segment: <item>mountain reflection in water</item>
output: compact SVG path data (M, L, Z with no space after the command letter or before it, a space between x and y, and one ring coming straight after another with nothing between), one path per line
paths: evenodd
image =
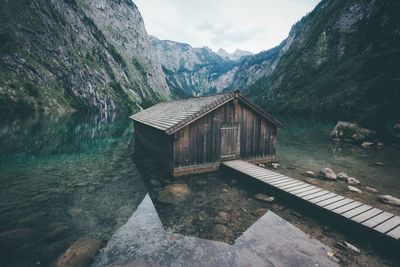
M92 266L118 266L122 265L137 266L243 266L338 266L326 255L328 247L316 240L309 237L304 233L272 212L268 212L243 233L232 245L223 242L208 240L166 231L160 219L149 195L146 195L127 223L119 229L109 241L106 247Z

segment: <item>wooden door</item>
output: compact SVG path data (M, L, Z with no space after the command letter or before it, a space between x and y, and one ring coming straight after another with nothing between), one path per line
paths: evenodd
M226 124L222 124L221 128L220 129L220 138L221 142L220 143L221 147L220 148L220 159L223 160L231 160L239 158L240 154L240 132L239 134L240 129L238 124L236 123L228 123Z

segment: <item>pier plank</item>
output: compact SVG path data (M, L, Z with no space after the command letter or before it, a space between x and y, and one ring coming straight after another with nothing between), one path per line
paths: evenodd
M396 216L374 227L374 230L376 230L382 233L385 233L391 230L400 225L400 217Z
M369 210L373 208L372 207L364 204L364 205L361 206L352 210L346 212L341 215L345 217L347 218L350 218L358 215L363 213L364 212Z
M353 209L354 209L364 204L357 201L353 201L355 202L352 202L348 204L338 208L331 210L334 212L338 214L341 214Z
M341 200L345 199L345 197L338 195L335 196L335 197L321 201L317 202L316 204L319 206L323 207L333 203L335 203Z
M347 198L346 198L342 200L325 206L323 207L328 210L332 210L346 205L352 202L354 202L354 200Z
M294 195L297 193L307 192L316 188L312 185L307 185L309 186L296 190L291 192L291 194L295 194Z
M287 180L276 182L271 183L271 184L280 188L284 186L289 185L294 183L298 183L298 181L291 179L289 180Z
M356 216L351 218L352 220L356 222L361 223L373 217L379 215L377 214L383 213L383 211L379 209L375 208L371 209L373 210L369 210Z
M393 214L386 212L384 212L363 222L362 224L371 228L373 228L379 224L385 221L394 216Z
M400 239L400 226L399 226L394 229L388 232L387 235L388 235L396 239Z
M308 200L324 195L329 194L330 192L326 190L322 190L322 191L314 193L315 194L308 195L301 198L309 202Z
M316 187L315 188L309 191L303 192L298 193L300 192L293 193L297 196L302 198L302 197L316 193L323 191L323 189Z
M296 187L303 184L304 183L299 182L301 181L295 181L294 179L294 182L292 184L284 185L279 186L279 189L287 191L287 189L291 188L292 187Z
M296 186L288 188L285 188L285 191L291 193L291 192L301 188L307 187L309 184L308 184L301 182L301 185Z
M325 195L319 196L321 197L314 198L309 200L310 202L315 204L316 203L320 201L332 198L337 196L337 194L331 192L331 193Z

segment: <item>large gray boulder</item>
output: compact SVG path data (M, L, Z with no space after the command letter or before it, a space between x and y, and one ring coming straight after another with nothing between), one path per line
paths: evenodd
M349 122L341 121L339 121L331 133L331 137L335 139L336 140L348 142L355 142L360 143L375 138L376 132L373 130L368 129L360 127L358 124Z
M379 198L378 199L384 203L395 206L400 206L400 199L392 196L390 195L381 195L377 197Z
M323 168L320 170L320 174L321 178L327 179L330 180L336 180L337 178L337 176L333 170L329 168Z
M341 173L337 173L337 177L340 181L341 180L347 181L347 180L349 177L346 173L340 172Z
M353 186L347 186L348 190L355 193L362 194L362 191L359 189Z
M359 180L353 177L348 177L347 179L347 183L353 185L357 185L361 183Z

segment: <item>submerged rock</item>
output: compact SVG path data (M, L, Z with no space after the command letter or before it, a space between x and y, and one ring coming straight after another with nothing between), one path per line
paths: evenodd
M362 194L362 191L359 189L353 186L347 186L348 190L352 192L359 193L357 194Z
M191 192L187 185L185 184L172 184L165 187L164 187L162 191L160 191L158 199L158 201L164 203L173 204L185 199Z
M251 213L256 216L261 216L268 212L268 209L264 208L260 208L256 210Z
M233 232L226 226L222 224L217 224L214 229L213 234L213 238L215 238L217 240L223 241L232 240L233 238Z
M392 131L393 137L394 137L398 139L400 138L400 122L396 124L393 126L393 133Z
M255 198L258 200L266 202L273 202L275 199L275 197L273 197L260 193L259 193L255 195Z
M149 180L150 185L153 187L157 187L161 186L161 183L156 179L153 178Z
M48 213L44 212L36 212L38 213L34 213L22 218L18 219L17 224L20 225L27 225L36 224L40 222L46 215Z
M364 142L360 145L365 149L372 148L374 145L374 143L370 142Z
M61 223L54 223L49 225L47 233L45 236L45 239L49 241L61 238L69 232L70 228L67 224Z
M80 208L71 208L67 210L67 214L71 217L73 218L78 216L82 213L82 209Z
M272 168L277 169L281 168L280 167L280 164L278 163L271 163Z
M372 193L376 193L379 191L377 189L370 187L366 186L365 189L370 192Z
M198 219L199 221L203 221L207 219L208 215L205 211L200 211L198 214Z
M218 213L215 219L215 222L221 224L226 224L230 221L231 217L231 215L227 212L222 211Z
M392 131L393 137L398 138L400 138L400 122L396 124L393 126L393 133Z
M318 185L321 183L317 180L312 178L307 178L305 179L304 180L304 181L310 184L314 185Z
M292 210L290 213L295 216L299 218L303 217L302 216L301 214L297 212Z
M56 262L54 265L56 267L79 267L88 266L93 259L96 253L99 248L101 243L99 240L85 238L77 241L72 244Z
M378 148L383 148L384 147L384 143L383 142L379 142L376 144Z
M333 170L329 168L322 168L320 171L320 176L323 178L330 180L336 180L337 178L337 176Z
M197 185L203 186L209 184L209 182L207 180L203 179L197 179L193 182Z
M347 179L347 183L349 184L356 185L360 184L360 181L357 179L353 177L348 177Z
M19 229L14 229L3 232L0 235L0 248L3 249L14 249L23 244L35 239L36 238L38 233L35 229L31 228L17 228Z
M337 177L340 181L341 180L347 181L347 180L349 177L346 173L340 172L341 173L337 173Z
M360 250L355 246L345 241L340 241L337 243L338 247L339 247L348 251L351 251L356 253L360 253Z
M378 196L378 199L384 203L387 204L395 206L400 206L400 199L392 196L390 195L382 195Z
M313 178L317 176L315 172L307 170L303 175L305 176L312 177Z
M285 208L284 207L278 204L273 204L272 207L273 210L276 211L281 211Z
M386 165L382 162L378 161L377 161L376 160L375 165L382 166Z

